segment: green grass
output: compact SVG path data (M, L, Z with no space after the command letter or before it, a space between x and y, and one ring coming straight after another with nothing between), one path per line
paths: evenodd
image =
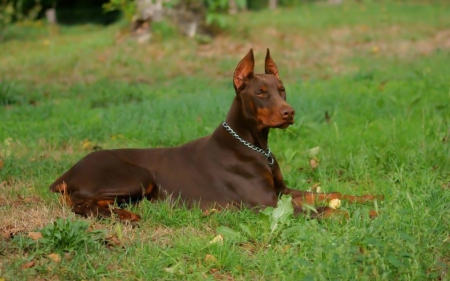
M63 27L57 36L40 29L34 33L9 30L8 41L0 44L0 160L0 234L14 233L14 238L4 236L0 242L0 280L98 280L197 280L201 279L250 280L450 280L450 82L449 78L450 10L448 4L382 4L346 4L338 7L317 3L274 12L266 11L230 18L228 31L209 45L198 45L192 41L171 35L165 40L158 36L150 45L114 44L116 27ZM224 119L234 96L231 77L237 62L253 46L257 61L257 72L261 72L265 48L270 47L287 90L289 103L296 109L296 123L287 129L271 131L270 144L279 161L286 181L292 188L307 189L318 182L323 190L354 194L384 194L386 201L362 205L342 205L350 214L349 221L291 218L285 234L278 236L268 244L263 241L264 228L259 216L247 210L222 212L204 216L200 210L171 206L165 202L154 204L145 202L131 208L144 218L137 228L111 220L84 219L73 214L48 192L48 184L96 146L103 148L175 146L210 133ZM67 233L76 225L88 248L76 241L76 251L67 252L49 242L39 244L26 237L29 232L50 229L59 216L69 219L60 232ZM223 245L209 243L218 233L218 227L225 226L242 234L242 225L253 226L257 233L240 244L226 238ZM78 228L86 220L91 230L101 230L105 241L116 236L120 246L109 246ZM318 169L310 169L307 150L320 146ZM366 217L367 212L377 207L382 215L372 220ZM61 262L54 262L47 256L53 253L61 254ZM32 268L21 268L27 262L35 262ZM332 119L325 122L326 110Z

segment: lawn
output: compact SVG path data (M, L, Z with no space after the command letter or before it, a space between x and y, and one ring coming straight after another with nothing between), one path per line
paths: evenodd
M0 280L274 280L450 280L450 4L393 3L389 1L357 4L349 1L345 5L335 6L319 2L286 9L242 14L229 18L226 32L207 45L177 36L169 25L157 24L152 42L145 45L114 41L120 25L61 27L57 34L43 26L7 28L0 50ZM268 229L267 216L246 210L203 214L201 210L172 206L166 202L155 204L144 202L130 208L143 217L138 226L119 223L117 219L99 220L76 216L47 190L49 185L80 158L95 149L174 146L211 133L224 119L233 98L232 74L237 63L251 48L255 50L257 74L262 72L266 47L270 49L287 90L288 102L297 110L295 124L285 130L273 130L270 135L270 147L278 159L286 181L290 187L303 190L319 185L322 190L358 195L383 194L386 200L373 203L341 206L350 213L349 219L308 220L303 217L287 217L272 235ZM310 150L319 146L318 169L310 166ZM368 212L374 208L381 213L376 219L369 219ZM222 242L210 243L219 233L224 237ZM41 233L45 238L35 240Z

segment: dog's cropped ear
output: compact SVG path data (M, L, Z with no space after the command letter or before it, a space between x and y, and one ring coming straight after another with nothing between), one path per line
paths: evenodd
M278 69L275 63L271 57L269 48L267 48L267 52L265 60L265 73L267 74L271 74L275 75L278 80L280 80Z
M248 80L254 76L254 56L253 51L251 48L250 50L247 54L239 63L235 70L233 80L234 86L236 90L238 90L242 88Z

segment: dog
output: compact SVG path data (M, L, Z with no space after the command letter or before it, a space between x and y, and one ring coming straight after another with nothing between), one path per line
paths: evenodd
M346 199L352 202L364 202L381 198L373 195L356 196L344 195L337 192L327 193L316 193L291 189L286 186L278 163L268 144L269 130L273 128L284 129L294 123L295 110L286 100L287 93L280 77L278 69L268 50L265 59L265 74L254 74L254 56L252 48L238 64L233 75L233 83L236 94L224 122L219 125L212 134L177 147L165 148L101 150L88 154L50 185L50 191L61 193L66 203L75 213L85 216L93 216L108 217L115 213L120 220L138 221L140 216L120 207L124 203L136 203L143 199L154 200L178 199L190 206L197 204L203 209L213 208L240 208L244 206L255 210L270 206L276 206L279 196L284 194L292 196L295 215L308 213L302 205L335 199ZM311 217L327 217L340 211L329 207L318 207ZM112 207L116 202L119 207Z

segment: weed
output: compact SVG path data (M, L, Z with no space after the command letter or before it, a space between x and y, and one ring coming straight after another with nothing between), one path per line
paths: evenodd
M43 238L37 239L33 239L27 236L28 237L19 236L16 240L19 245L30 250L45 253L50 253L57 252L61 253L65 252L69 253L74 252L85 252L96 251L102 246L102 242L104 239L104 232L97 230L88 230L89 226L88 222L80 220L75 220L58 218L56 221L49 224L40 230L39 231Z
M239 225L240 231L236 231L224 226L217 227L217 232L222 235L227 239L237 242L241 242L250 239L253 241L257 241L262 247L266 247L270 243L279 243L282 238L287 236L283 233L290 231L291 222L293 222L293 208L290 196L283 195L279 200L276 208L269 207L260 212L259 220L257 220L257 224L246 224L240 223Z

